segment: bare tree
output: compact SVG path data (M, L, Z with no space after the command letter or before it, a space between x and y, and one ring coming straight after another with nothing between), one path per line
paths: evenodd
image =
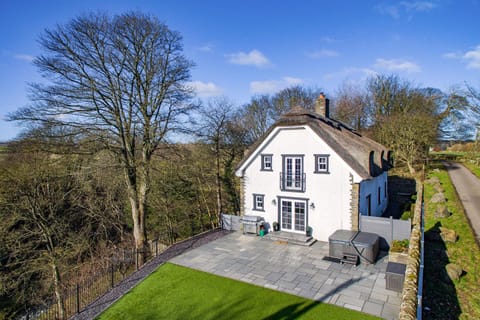
M124 173L133 222L133 232L137 249L143 248L146 243L145 214L150 184L150 170L152 156L165 139L168 132L179 128L181 115L186 113L193 107L188 102L192 90L185 85L190 78L189 71L193 64L182 55L182 36L151 16L135 12L111 17L101 14L93 14L81 16L52 30L46 30L40 40L44 53L34 61L47 83L31 85L32 106L26 107L11 115L10 119L38 123L46 123L50 126L68 127L69 134L76 136L78 140L93 139L114 154Z
M316 90L309 88L303 87L298 85L296 86L290 87L282 90L272 96L271 101L272 106L271 113L271 117L276 120L284 113L288 112L291 108L295 106L299 106L308 110L313 110L316 100L320 94L321 90Z
M309 110L313 110L315 102L321 90L316 90L299 86L294 86L282 90L273 95L264 95L253 97L249 103L244 106L241 112L243 117L243 125L249 133L248 139L251 144L262 136L275 121L277 121L282 114L288 112L293 106L299 106Z
M222 152L225 147L226 141L226 135L229 123L231 122L233 115L233 106L225 97L214 99L208 102L208 104L201 112L201 127L199 131L200 136L204 139L206 143L210 144L215 158L215 177L217 208L217 218L220 222L220 216L223 211L222 186L222 165L221 160L222 156Z
M369 116L370 116L368 100L365 92L358 88L350 84L344 83L337 92L334 102L334 118L343 122L358 131L366 129L369 124Z
M377 140L393 150L396 158L405 164L412 175L418 177L419 166L426 157L430 146L434 144L440 133L440 123L448 116L461 107L458 97L451 95L446 95L437 89L427 88L420 88L405 80L401 80L398 76L377 75L369 80L367 86L372 110L373 134Z
M8 252L5 266L10 271L0 277L6 288L11 287L19 300L32 305L43 302L48 287L53 287L59 319L66 319L65 302L62 294L63 282L60 268L80 254L90 246L90 238L87 234L86 217L81 214L81 194L74 172L76 168L74 159L56 159L44 154L32 153L27 154L15 153L15 160L8 168L4 167L0 172L0 183L9 187L0 189L0 232L4 234Z

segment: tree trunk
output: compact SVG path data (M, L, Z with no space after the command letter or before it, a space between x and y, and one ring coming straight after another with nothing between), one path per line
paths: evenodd
M146 198L147 182L143 179L135 179L138 177L132 175L126 167L125 171L126 175L127 189L129 201L130 201L133 224L133 233L135 244L135 248L137 251L142 253L139 257L139 265L143 265L145 261L145 257L144 255L146 246L147 236L146 238L145 219Z
M216 194L217 202L217 225L220 225L221 218L221 214L223 210L222 205L222 197L221 193L222 189L221 182L221 177L220 173L221 169L220 164L220 148L217 141L216 148L216 185L217 191L216 189L217 196Z
M410 161L407 161L406 163L410 173L415 179L416 177L416 175L417 173L413 165Z
M206 208L209 220L209 221L212 231L215 227L212 217L212 214L206 198L205 195L205 194L202 188L204 184L203 185L198 177L199 189L201 193L202 197L202 198ZM210 190L211 190L209 186L208 188Z
M52 269L52 275L54 283L54 292L55 294L58 311L58 316L60 320L66 319L65 308L63 297L61 293L61 283L60 274L57 266L55 262L53 260L51 265Z

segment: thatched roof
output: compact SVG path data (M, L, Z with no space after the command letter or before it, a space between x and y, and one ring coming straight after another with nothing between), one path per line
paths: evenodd
M360 176L364 179L368 179L378 175L392 167L389 161L390 153L387 148L371 139L360 134L346 125L331 118L324 117L318 114L300 107L294 107L288 112L282 115L278 121L251 147L237 167L241 168L248 159L276 127L283 127L307 125L323 140Z

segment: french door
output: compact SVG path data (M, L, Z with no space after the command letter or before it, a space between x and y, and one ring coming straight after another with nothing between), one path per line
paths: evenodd
M280 205L281 226L282 230L286 231L302 233L306 232L306 214L307 216L306 207L306 200L300 200L282 199Z
M302 178L303 176L303 158L301 157L290 156L286 156L284 161L285 187L286 190L302 190L303 184Z

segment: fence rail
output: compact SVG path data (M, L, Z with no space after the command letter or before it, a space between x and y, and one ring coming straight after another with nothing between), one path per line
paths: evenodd
M78 313L82 312L84 308L114 287L120 282L153 258L157 256L163 251L159 246L158 240L152 241L150 250L146 251L133 249L122 250L119 255L110 259L109 267L92 275L85 280L77 283L63 290L62 296L64 307L64 315L62 319L58 304L55 302L46 303L43 309L30 312L21 318L26 320L30 319L49 320L59 320L67 319ZM140 261L145 261L141 266ZM142 255L146 259L140 259Z
M410 238L411 230L411 225L412 225L410 220L401 220L393 219L392 217L388 218L382 217L364 216L360 216L360 230L366 232L377 233L380 237L380 247L385 250L387 250L393 240L401 240Z
M226 214L222 214L221 217L221 225L222 229L230 231L239 231L241 228L241 216Z

